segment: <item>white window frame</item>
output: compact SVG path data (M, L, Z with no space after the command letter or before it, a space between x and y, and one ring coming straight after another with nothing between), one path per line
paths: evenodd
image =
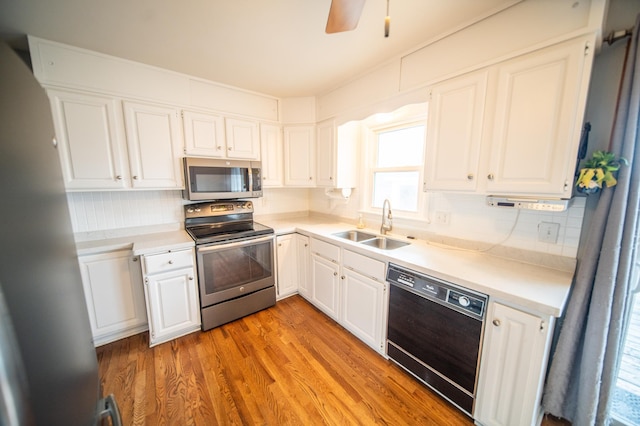
M361 212L379 215L382 209L371 206L373 202L374 173L381 170L386 171L418 171L418 183L417 181L418 192L417 211L413 212L397 209L391 200L391 206L394 218L404 218L414 220L426 221L428 216L427 201L427 196L423 190L425 157L426 153L426 145L427 115L417 117L412 117L409 119L399 120L378 125L365 125L364 130L365 155L364 170L365 182L362 197ZM404 128L417 126L421 125L425 127L425 136L423 142L423 156L419 165L393 168L380 168L376 166L377 160L378 133Z

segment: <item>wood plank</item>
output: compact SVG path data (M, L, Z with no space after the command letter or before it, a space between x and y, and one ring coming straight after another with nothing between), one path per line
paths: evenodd
M280 301L273 307L206 332L195 333L152 348L148 348L148 334L144 333L99 347L97 353L104 394L113 393L120 406L124 424L141 425L173 424L188 425L234 425L257 424L297 425L318 424L395 424L472 425L473 421L442 398L391 362L382 357L298 295ZM564 425L545 419L543 426Z

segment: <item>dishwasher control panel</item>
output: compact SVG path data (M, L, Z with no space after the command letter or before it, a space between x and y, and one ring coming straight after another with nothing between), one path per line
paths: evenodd
M387 281L392 284L396 284L422 296L436 301L466 314L480 319L484 319L485 309L488 297L485 295L433 277L390 263L387 272Z

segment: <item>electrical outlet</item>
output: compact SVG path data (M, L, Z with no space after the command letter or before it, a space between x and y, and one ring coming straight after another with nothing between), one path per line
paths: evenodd
M450 212L440 211L436 211L435 214L436 223L443 224L449 224L450 220Z
M558 223L540 222L538 226L538 240L541 242L556 244L558 239L559 229L560 225Z

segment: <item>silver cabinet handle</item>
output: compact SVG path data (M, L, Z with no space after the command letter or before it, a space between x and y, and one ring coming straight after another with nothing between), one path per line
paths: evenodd
M195 279L194 278L193 276L189 276L189 280L191 281Z
M175 262L173 260L169 260L168 262L169 264L173 264Z
M336 276L339 274L336 272L335 271L333 275Z
M138 260L137 256L136 258L135 256L133 259L134 262L137 262Z
M494 174L490 173L490 175L489 173L487 177L488 179L489 180L494 180Z
M57 149L58 143L58 142L56 138L54 138L56 137L52 138L52 143L55 149L56 147Z
M121 175L117 175L116 178L118 180L122 180L123 179Z
M467 179L469 180L473 180L474 179L474 175L470 173L470 174L467 175Z
M135 174L133 177L134 180L137 180L138 178L137 174L136 176Z
M501 325L501 321L498 319L494 319L492 322L494 326L499 327Z

